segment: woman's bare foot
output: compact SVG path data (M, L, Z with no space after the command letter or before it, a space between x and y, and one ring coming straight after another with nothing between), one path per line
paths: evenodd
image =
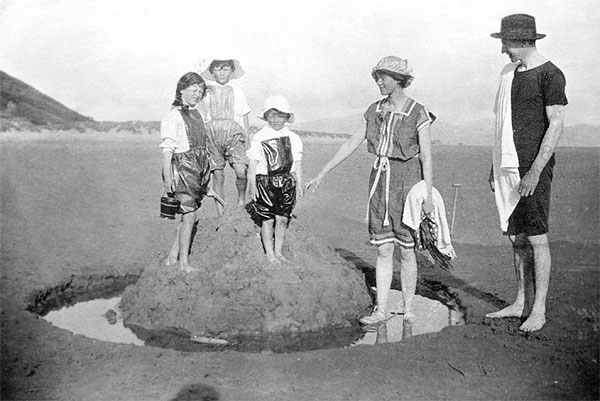
M499 311L489 313L484 316L487 318L496 318L517 317L522 317L524 306L520 304L515 303Z
M416 321L417 319L415 314L410 310L405 310L404 313L403 319L405 323L406 323L409 325L413 325Z

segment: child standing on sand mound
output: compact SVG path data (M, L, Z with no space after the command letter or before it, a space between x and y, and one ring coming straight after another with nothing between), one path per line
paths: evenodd
M211 157L211 168L213 179L213 187L216 193L222 198L224 197L224 169L227 162L234 169L236 176L236 185L238 193L237 206L242 208L245 203L245 196L247 184L247 167L248 163L246 152L248 148L250 132L248 115L251 111L248 105L244 91L238 85L233 85L230 81L241 77L245 73L237 59L213 59L210 64L200 75L207 80L208 91L201 104L203 115L207 124L208 144ZM217 211L220 216L223 212L223 206L217 202Z
M286 231L296 202L296 197L301 198L303 194L302 175L302 157L303 145L299 136L287 128L286 123L293 123L294 115L287 100L282 96L276 95L266 98L261 116L268 124L255 134L247 153L249 160L248 182L251 201L246 207L254 222L261 227L261 236L264 248L269 262L279 264L288 260L281 254Z

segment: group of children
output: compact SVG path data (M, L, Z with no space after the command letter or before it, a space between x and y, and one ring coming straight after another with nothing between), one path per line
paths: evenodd
M286 99L279 95L266 98L260 117L268 123L251 138L248 120L249 108L242 90L230 84L230 80L241 76L243 72L238 60L214 60L202 74L188 73L178 82L174 108L161 126L162 146L165 153L163 171L165 191L174 192L181 205L182 220L166 264L179 263L181 270L192 271L188 263L191 228L203 196L213 196L217 202L220 214L223 210L223 170L227 161L237 174L238 206L245 205L245 193L248 186L250 201L246 207L254 222L261 227L261 237L269 263L280 264L286 261L281 249L296 198L303 196L302 159L303 146L299 136L288 129L286 124L294 122L294 114ZM394 252L398 247L405 322L412 323L416 317L411 310L417 282L417 266L415 248L419 240L417 231L405 222L405 205L412 189L421 185L423 194L414 209L418 221L435 214L436 206L434 197L431 142L431 125L436 118L427 108L406 95L404 91L414 80L413 71L407 60L394 56L386 56L372 68L372 77L384 98L370 105L364 116L366 124L364 132L357 130L338 150L306 188L315 190L328 172L344 161L366 140L368 152L374 155L375 161L370 175L368 220L370 242L377 247L376 277L377 302L372 314L359 319L363 325L379 324L388 318L387 304L393 273ZM450 246L445 255L450 258L456 257ZM210 173L214 184L208 188Z
M237 59L214 60L199 74L189 72L179 79L171 111L161 123L161 147L163 151L163 182L165 190L179 201L182 219L177 229L173 245L165 263L169 265L179 262L179 269L188 272L197 270L189 265L188 257L193 225L197 220L197 211L204 196L214 197L219 216L224 213L224 168L228 162L235 172L238 195L237 206L246 208L254 222L261 227L261 237L269 263L280 264L287 261L281 251L288 223L297 198L303 196L301 163L303 146L299 136L287 128L286 124L294 122L294 114L287 100L282 96L278 95L267 98L260 116L268 124L253 136L249 124L250 109L243 90L230 81L241 77L245 73ZM251 202L246 205L246 192L247 188Z

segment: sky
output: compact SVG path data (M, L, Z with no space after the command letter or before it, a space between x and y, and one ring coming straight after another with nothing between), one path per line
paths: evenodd
M429 107L440 119L453 125L492 118L492 108L500 70L509 60L501 51L500 40L489 37L491 33L500 31L500 18L513 13L526 13L536 16L537 31L548 36L536 43L539 50L566 74L568 105L565 125L600 124L598 67L600 63L600 0L460 0L386 0L370 1L348 0L170 0L0 0L0 69L82 114L100 121L159 120L166 114L173 99L177 80L187 71L198 71L201 61L217 58L237 58L247 73L236 82L245 90L254 118L260 113L265 98L276 93L286 96L295 112L297 123L354 115L362 112L381 96L370 74L373 66L384 56L395 55L407 59L414 70L415 80L406 93Z

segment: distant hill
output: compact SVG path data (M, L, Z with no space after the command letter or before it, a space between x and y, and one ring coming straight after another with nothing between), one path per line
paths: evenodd
M31 86L17 79L0 70L0 109L2 120L27 122L36 125L44 125L94 121L90 118L82 115L70 109L48 96L40 92Z
M451 145L491 146L493 142L493 121L484 119L476 120L463 124L451 124L439 117L432 127L432 140L436 143ZM358 129L363 118L363 114L353 114L344 117L310 121L294 124L294 129L309 131L325 132L343 134L352 134ZM565 126L565 131L560 141L560 146L567 147L600 147L600 126L582 125Z

